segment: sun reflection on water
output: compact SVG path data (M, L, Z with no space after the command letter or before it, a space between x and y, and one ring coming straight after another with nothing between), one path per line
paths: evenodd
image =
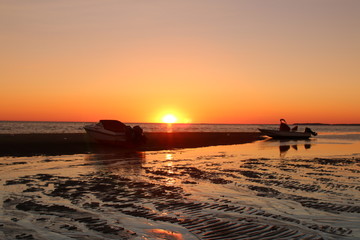
M182 240L184 239L181 233L167 230L161 229L152 229L148 231L157 237L156 238L156 239L160 239L175 240Z
M173 154L169 154L169 153L165 155L165 159L168 160L173 160Z

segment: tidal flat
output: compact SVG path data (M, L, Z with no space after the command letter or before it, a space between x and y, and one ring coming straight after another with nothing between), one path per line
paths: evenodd
M359 141L347 141L336 139L320 138L313 140L286 141L266 140L257 141L253 143L153 151L107 151L89 154L60 155L54 156L0 157L2 207L0 225L0 239L7 239L360 239L360 164Z

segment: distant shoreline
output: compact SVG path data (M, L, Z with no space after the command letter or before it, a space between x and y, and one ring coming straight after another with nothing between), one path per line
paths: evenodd
M360 126L360 124L355 123L353 124L335 124L319 123L294 123L291 125L316 125L314 126L318 125L331 126Z

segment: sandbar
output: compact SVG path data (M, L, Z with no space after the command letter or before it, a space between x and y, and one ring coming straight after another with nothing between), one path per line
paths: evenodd
M92 153L106 149L111 150L123 150L118 147L100 145L89 139L85 133L60 133L58 134L0 134L0 156L22 156L45 155L64 155L73 154ZM258 140L262 138L260 133L252 132L173 132L169 133L161 132L147 132L145 135L148 141L143 145L135 147L135 150L142 151L148 151L181 148L187 148L202 147L220 145L227 145L249 143Z

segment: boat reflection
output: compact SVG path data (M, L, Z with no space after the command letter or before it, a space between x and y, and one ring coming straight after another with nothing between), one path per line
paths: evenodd
M280 153L280 157L283 158L285 157L288 152L292 149L293 150L298 151L303 150L301 149L307 150L311 149L312 146L311 141L313 140L287 140L283 139L281 140L271 139L267 139L262 142L262 145L267 147L278 148Z
M296 140L295 139L295 144L294 141L291 141L291 144L288 144L289 141L283 140L279 140L280 142L279 149L280 153L280 157L283 158L285 157L287 153L291 148L295 150L296 151L298 151L298 145L303 145L304 149L309 149L311 148L311 144L309 143L304 143L298 144ZM303 140L302 142L304 142Z

